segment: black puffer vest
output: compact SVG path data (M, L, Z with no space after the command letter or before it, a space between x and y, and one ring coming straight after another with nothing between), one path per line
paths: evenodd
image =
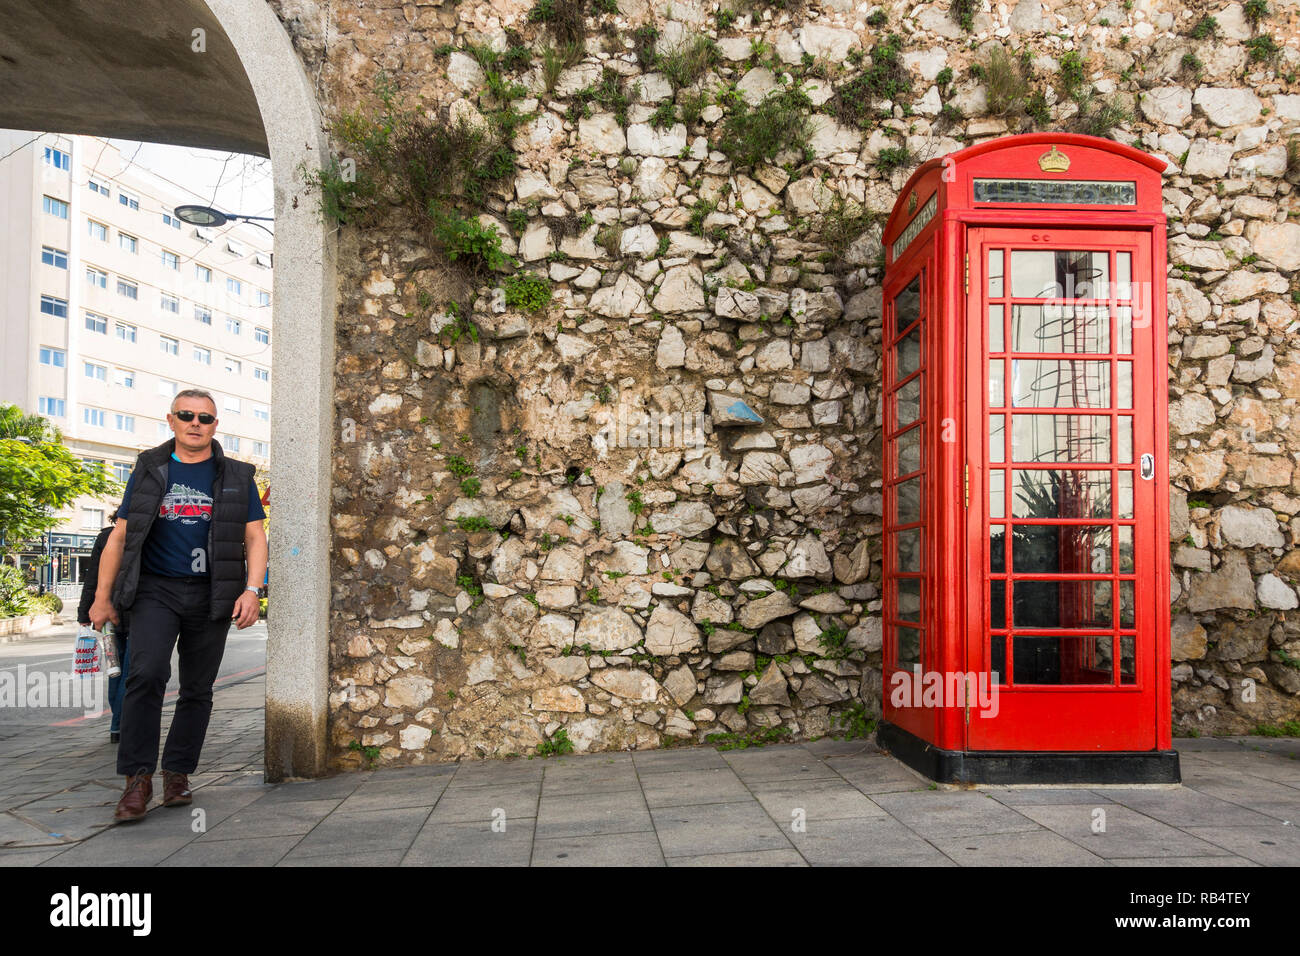
M229 618L247 583L244 542L249 504L248 492L255 470L253 465L224 456L220 444L214 439L211 445L216 467L212 496L212 518L208 531L207 565L211 588L210 620ZM142 552L169 483L169 465L175 446L174 437L163 444L139 453L133 474L134 482L129 503L124 551L112 592L112 602L116 608L130 608L135 599L141 567Z

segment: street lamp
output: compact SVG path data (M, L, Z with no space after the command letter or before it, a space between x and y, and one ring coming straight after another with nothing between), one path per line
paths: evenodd
M195 226L217 228L232 220L245 220L272 234L270 230L260 224L257 220L266 221L273 221L273 217L263 217L229 213L224 213L210 206L191 204L187 204L174 207L174 215L182 221Z

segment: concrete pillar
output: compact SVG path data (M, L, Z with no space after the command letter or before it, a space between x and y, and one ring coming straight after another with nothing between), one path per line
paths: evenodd
M328 154L315 92L285 30L265 0L204 0L234 45L258 101L273 165L275 212L272 369L272 486L270 540L271 593L267 655L265 734L265 767L268 780L321 775L327 763L328 667L331 532L329 516L334 426L334 326L337 288L335 231L322 223L316 199L303 185L303 170L316 171Z

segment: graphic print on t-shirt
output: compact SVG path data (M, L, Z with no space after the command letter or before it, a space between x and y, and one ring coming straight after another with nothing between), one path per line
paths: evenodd
M211 520L212 502L211 496L181 483L173 483L163 498L159 508L159 517L172 521L178 521L184 525L193 525Z

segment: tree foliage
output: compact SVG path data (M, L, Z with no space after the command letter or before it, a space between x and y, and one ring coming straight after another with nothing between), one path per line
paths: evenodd
M64 444L60 432L43 417L25 414L17 405L0 404L0 554L17 549L23 542L38 536L60 523L57 511L84 495L107 496L121 491L121 485L105 473L101 466L90 471Z

